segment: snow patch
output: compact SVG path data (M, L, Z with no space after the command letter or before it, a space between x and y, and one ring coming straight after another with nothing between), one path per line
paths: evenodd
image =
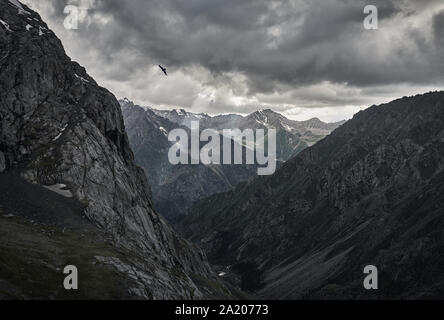
M268 124L267 121L263 121L258 119L255 119L257 123L258 123L262 125L267 128L268 128Z
M67 123L62 129L60 132L52 141L54 141L58 140L66 129L68 125Z
M9 26L9 24L4 21L0 19L0 23L4 26L7 31L12 32L12 31Z
M44 31L44 30L48 30L44 27L39 26L39 36L41 36L45 34Z
M73 196L70 190L66 190L67 185L58 183L58 184L53 185L49 186L44 185L43 187L58 194L68 198L72 198Z
M288 132L292 132L293 130L291 127L281 122L282 127Z
M175 109L175 111L176 111L178 115L183 116L185 116L185 114L184 110L180 109Z
M162 133L166 136L168 136L168 134L166 130L165 131L165 127L164 129L161 125L159 128Z
M90 82L86 79L82 77L77 74L74 74L77 78L81 80L83 82L88 83Z
M206 118L209 116L206 114L200 113L198 114L193 114L196 118L201 119Z
M26 30L28 31L34 26L32 26L29 24L26 25Z

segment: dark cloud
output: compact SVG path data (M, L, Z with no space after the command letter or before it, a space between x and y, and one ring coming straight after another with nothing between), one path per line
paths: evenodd
M432 28L433 26L433 34L438 51L439 50L444 51L444 11L441 11L435 15L434 14Z
M280 102L287 107L298 102L322 106L354 104L370 100L358 95L371 87L400 85L416 87L439 86L444 82L444 61L441 54L443 45L444 27L441 0L422 0L420 4L414 0L311 0L283 0L279 1L259 0L84 0L46 0L47 7L46 14L52 25L58 27L60 37L73 41L70 50L92 68L99 77L114 86L121 82L121 90L144 90L143 79L148 65L165 64L171 72L188 72L195 91L193 99L182 98L181 85L176 78L178 103L191 108L199 89L210 87L217 91L216 98L226 94L243 94L249 105L263 102L256 95L270 95L270 101L277 93L294 101ZM76 4L88 9L78 31L69 33L61 28L64 18L63 9L66 4ZM376 5L379 11L379 30L365 30L363 26L363 7L368 4ZM218 101L214 104L225 110L236 109L236 104L229 106L230 101ZM305 94L302 89L320 87L318 100L314 94ZM171 101L163 101L152 92L151 102L170 105ZM355 96L337 97L349 87ZM314 100L300 98L294 97L301 94ZM153 81L146 79L147 87L153 85Z
M408 49L418 50L424 58L430 57L430 53L407 38L408 43L391 43L392 49L384 49L388 54L382 56L377 54L381 46L391 45L380 41L378 33L384 33L385 22L397 14L403 15L403 6L395 6L391 1L372 1L379 8L381 29L376 31L363 30L362 23L364 16L363 11L366 1L325 0L305 1L296 1L220 0L216 1L200 0L123 1L117 0L100 1L98 9L112 16L123 32L113 32L113 38L108 38L106 50L119 50L124 46L136 46L142 53L171 67L178 68L188 65L198 64L217 74L230 71L243 72L250 76L251 86L259 91L272 89L274 81L296 84L314 83L321 80L361 85L411 81L418 82L429 81L431 73L441 77L444 65L440 60L438 67L427 69L411 55ZM357 52L360 47L365 50Z

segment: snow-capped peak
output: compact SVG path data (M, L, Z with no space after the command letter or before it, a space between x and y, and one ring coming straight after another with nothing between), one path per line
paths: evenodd
M184 116L188 113L183 109L174 109L174 110L177 114L181 116Z

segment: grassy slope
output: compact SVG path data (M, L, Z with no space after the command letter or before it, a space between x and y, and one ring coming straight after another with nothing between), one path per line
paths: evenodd
M60 228L40 224L25 218L15 216L6 218L3 211L0 220L0 298L39 299L98 299L131 298L127 289L130 280L118 273L111 267L98 263L94 256L120 256L116 249L88 234L82 234L71 231L62 232ZM78 268L79 276L79 290L65 290L63 286L64 275L63 268L71 264Z
M132 280L112 267L99 263L95 256L117 257L123 259L124 254L111 245L104 234L83 217L82 204L72 199L66 198L44 188L24 182L19 177L12 174L2 174L0 178L0 299L16 298L23 299L90 299L131 298L128 288L132 288ZM79 290L65 290L63 286L64 275L63 268L67 265L76 265L79 273Z

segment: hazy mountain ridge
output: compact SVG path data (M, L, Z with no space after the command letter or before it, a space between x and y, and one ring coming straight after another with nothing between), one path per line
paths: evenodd
M187 210L192 203L213 194L228 191L241 182L245 181L257 174L257 165L171 165L168 160L168 149L172 143L168 141L168 134L172 129L179 128L189 131L191 121L199 121L200 131L209 128L217 130L222 134L222 129L262 129L275 128L277 132L277 157L279 162L285 161L331 132L335 128L344 122L329 124L317 121L318 129L311 125L312 120L301 122L290 120L271 110L257 111L245 117L233 114L212 116L188 112L182 109L166 110L158 110L148 107L143 107L136 105L127 98L120 100L126 129L131 146L135 154L136 163L144 168L153 191L154 206L173 223ZM318 130L317 134L313 134L312 130Z
M443 265L444 221L444 92L436 92L397 100L387 104L372 107L360 112L326 138L287 162L273 176L257 178L227 193L215 195L196 204L181 222L181 228L186 236L205 248L211 262L240 270L244 277L243 286L266 298L435 298L444 296L444 278L439 266ZM376 291L365 291L362 286L364 265L375 264L380 270L380 288Z
M318 141L313 137L320 136L324 137L329 134L346 121L342 121L331 123L326 123L317 118L312 118L308 120L301 121L291 120L280 114L270 109L261 109L246 116L242 116L237 114L228 114L211 116L204 113L196 113L188 112L184 109L162 110L157 110L152 108L148 108L157 114L177 124L190 127L190 121L199 121L202 128L210 128L218 130L227 129L234 129L238 128L242 130L247 129L264 129L273 128L291 133L296 134L300 140L310 145Z

